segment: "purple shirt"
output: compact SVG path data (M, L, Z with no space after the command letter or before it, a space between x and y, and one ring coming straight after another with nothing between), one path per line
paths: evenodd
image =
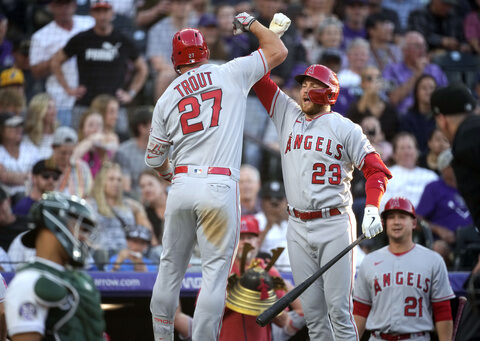
M13 51L12 43L9 41L5 39L0 45L0 70L11 67L14 64Z
M31 198L32 197L26 196L16 203L14 207L12 209L12 213L17 216L27 216L31 207L35 202L36 201Z
M406 83L413 75L413 72L403 61L399 63L390 64L386 66L383 72L383 78L390 83L390 86L394 89L402 84ZM448 81L446 76L442 70L437 65L433 64L428 64L424 70L424 74L430 75L435 79L437 83L437 87L442 87L447 85ZM397 106L397 108L400 114L403 114L407 112L413 104L414 101L413 96L413 90L409 95L402 100Z
M356 38L362 38L367 39L366 29L364 28L358 31L354 30L350 28L346 25L344 25L343 28L343 35L342 50L343 50L347 49L350 42Z
M448 186L442 179L432 182L426 186L416 210L417 213L431 222L447 228L454 232L457 228L469 225L473 223L471 216L462 197L455 188Z

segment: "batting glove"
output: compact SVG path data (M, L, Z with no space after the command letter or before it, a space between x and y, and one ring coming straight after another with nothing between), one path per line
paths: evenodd
M158 172L159 175L165 180L170 183L171 183L171 179L172 181L174 171L173 166L171 161L169 161L169 165L167 170L162 173Z
M289 27L291 23L291 21L287 16L282 13L276 13L273 18L271 22L270 21L269 29L275 33L276 33L279 38L282 37Z
M378 208L369 206L370 207L365 207L364 216L362 224L362 231L367 238L372 238L377 235L383 231L381 220L379 215Z
M233 23L233 34L236 35L240 34L244 32L248 32L250 29L251 24L256 20L254 17L249 14L245 12L243 12L235 16Z

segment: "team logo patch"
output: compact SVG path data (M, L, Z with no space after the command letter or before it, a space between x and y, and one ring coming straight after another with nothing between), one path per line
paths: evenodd
M37 312L36 308L33 303L27 302L21 305L19 309L19 315L22 319L30 321L36 318Z

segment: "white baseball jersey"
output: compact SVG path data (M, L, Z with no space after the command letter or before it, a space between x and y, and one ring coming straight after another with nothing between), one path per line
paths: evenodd
M416 244L410 251L400 254L393 254L386 246L367 255L361 265L355 283L353 299L372 306L366 322L366 329L378 331L384 333L413 333L430 331L434 329L432 313L432 303L448 300L455 297L449 282L447 270L444 261L438 253Z
M1 274L0 275L0 303L4 302L7 288L7 284L6 284L5 280Z
M309 121L297 103L278 89L274 97L272 108L269 113L279 133L280 145L280 151L283 155L282 159L282 167L287 199L290 205L301 210L317 210L323 208L331 208L351 206L352 200L350 189L350 183L354 167L361 168L366 155L375 151L359 126L336 112L328 112ZM294 173L297 177L291 177Z
M183 74L173 81L159 100L155 106L152 122L152 126L146 159L148 165L160 165L168 153L168 148L172 143L175 147L172 154L175 165L199 165L240 169L243 129L246 110L246 99L250 89L268 70L262 50L258 50L248 56L235 59L222 65L204 64Z

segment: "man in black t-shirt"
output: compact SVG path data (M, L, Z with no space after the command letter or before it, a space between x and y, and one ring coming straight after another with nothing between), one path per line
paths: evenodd
M140 56L133 42L119 31L113 27L112 21L114 14L110 0L91 0L91 15L96 20L93 28L75 35L69 40L64 48L58 51L52 59L51 67L60 84L69 95L77 97L72 118L72 126L76 128L81 115L90 104L94 97L100 94L107 94L115 96L121 104L129 104L142 87L147 77L147 66L144 58ZM61 66L65 61L74 56L77 58L77 64L79 75L79 86L71 89L66 82ZM133 63L133 74L129 77L129 63ZM125 123L121 130L127 129ZM128 85L127 78L132 78Z
M454 171L457 182L457 186L460 193L465 201L476 226L480 229L480 116L475 114L477 106L477 102L467 87L462 84L456 84L435 90L431 97L431 106L438 126L449 140L452 145L452 150L453 158L451 165Z

